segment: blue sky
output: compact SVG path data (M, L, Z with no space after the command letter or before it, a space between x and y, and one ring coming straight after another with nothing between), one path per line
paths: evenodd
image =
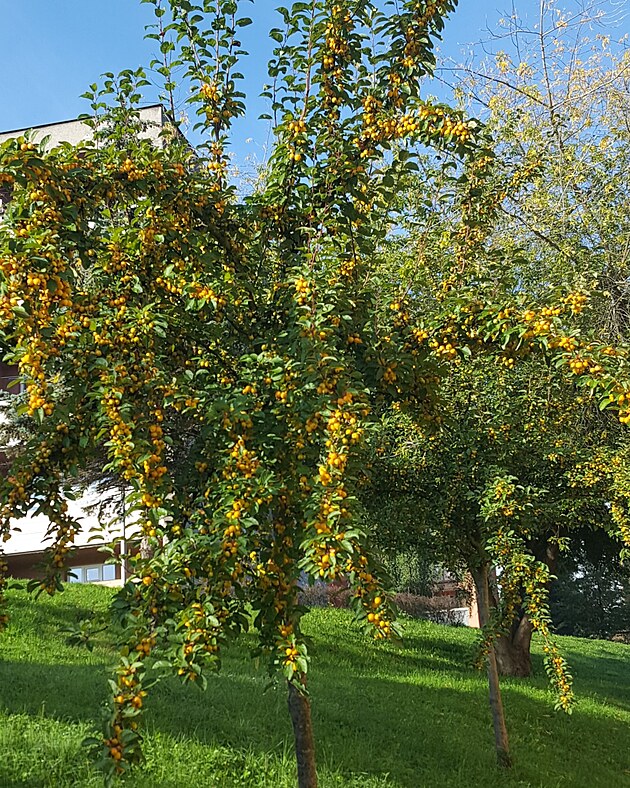
M152 7L132 0L0 0L0 130L9 130L70 118L88 110L88 104L78 96L104 72L147 65L154 50L153 42L143 41L144 25L153 22ZM251 55L242 66L247 78L246 88L252 110L237 128L234 148L238 158L243 160L248 154L261 159L266 139L266 125L255 120L265 106L256 98L265 81L267 60L271 49L266 33L277 24L279 17L274 11L278 0L257 0L252 4L243 1L243 13L252 17L255 24L243 31L243 44ZM460 7L447 25L442 48L445 55L460 61L466 45L487 37L487 26L495 28L500 17L509 14L513 2L521 14L533 11L538 5L538 0L460 0ZM154 93L147 96L149 102L156 97Z

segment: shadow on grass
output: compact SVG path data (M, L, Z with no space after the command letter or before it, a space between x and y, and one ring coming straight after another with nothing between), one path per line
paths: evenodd
M16 589L22 593L9 592L9 609L12 619L20 618L27 622L35 620L39 621L64 624L73 622L81 618L103 617L107 615L110 597L95 593L90 599L91 604L77 605L75 596L65 592L58 592L53 598L46 595L25 594L24 589Z
M577 692L586 692L597 696L604 702L630 713L630 683L627 679L630 662L630 648L628 648L626 658L607 655L599 653L588 658L577 653L574 648L566 648L564 653L575 677Z
M319 762L330 773L354 777L353 786L373 778L386 779L386 786L466 788L479 785L583 788L597 786L630 786L630 774L623 772L624 754L630 750L630 693L625 656L630 650L602 643L567 640L563 644L575 674L578 692L588 698L569 719L553 712L539 653L535 658L537 676L531 681L504 681L504 698L516 764L512 774L503 774L494 767L493 741L484 676L470 669L476 636L474 632L415 622L409 625L402 645L369 643L350 623L350 617L342 611L314 611L305 621L305 629L313 635L311 688ZM284 688L263 692L269 678L248 659L251 635L225 649L222 675L210 677L206 694L169 678L151 691L147 705L148 746L163 752L159 786L179 784L163 782L171 757L187 758L187 748L208 746L203 756L210 771L229 763L237 775L247 751L259 757L259 764L286 756L292 741ZM108 649L89 652L60 645L59 628L95 613L87 604L72 604L75 594L48 600L13 597L16 631L0 642L0 710L98 727L115 654ZM106 608L107 597L101 589L93 593L98 616Z
M107 684L108 670L105 664L80 665L68 664L44 664L36 662L9 662L0 660L0 708L14 714L23 713L35 716L43 714L56 719L74 722L97 722L100 718L100 708L106 699L109 688Z
M571 786L630 785L630 779L619 775L619 753L630 750L629 726L618 719L577 711L571 720L553 713L551 704L541 697L540 683L506 682L504 696L517 766L512 774L503 776L495 769L487 698L483 677L453 662L457 649L446 649L436 671L431 651L440 645L414 636L400 652L389 647L371 647L353 635L333 649L325 641L316 643L311 684L319 760L330 771L350 775L387 776L392 786L473 786L486 784L490 776L493 785ZM146 712L149 731L216 747L247 749L264 754L285 749L291 739L284 689L265 692L266 673L255 671L240 649L232 648L227 651L223 675L210 678L206 694L168 679L152 691ZM0 662L0 706L10 712L94 724L99 719L99 707L106 698L108 670L105 664L87 665Z

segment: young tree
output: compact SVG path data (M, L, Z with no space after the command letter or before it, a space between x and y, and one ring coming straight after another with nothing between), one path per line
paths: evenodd
M219 647L227 635L246 626L252 609L260 650L287 680L300 786L316 786L314 746L306 681L308 658L297 591L301 571L313 578L349 577L360 620L380 638L392 633L391 612L355 521L355 482L370 406L368 392L386 388L388 369L375 354L388 327L371 321L374 290L365 268L399 173L405 170L409 144L441 145L465 155L476 155L475 123L419 97L419 79L434 67L433 44L455 2L407 3L387 16L368 3L315 2L282 12L286 29L271 33L280 43L271 67L277 142L263 189L240 200L229 182L226 146L233 118L244 111L235 68L240 55L238 7L230 0L209 4L154 0L166 91L173 90L174 74L183 71L205 141L199 158L175 135L156 148L139 137L135 111L144 79L143 71L107 77L103 92L91 91L98 145L66 146L47 152L24 138L3 145L0 176L14 191L2 225L2 330L27 389L26 412L35 428L5 483L3 533L9 536L10 518L35 510L50 518L49 570L40 588L56 591L78 526L67 514L66 490L85 461L107 454L103 470L116 476L130 489L125 512L136 519L150 550L134 559L138 581L128 583L115 602L126 632L102 749L108 774L124 773L140 755L139 717L146 692L146 672L156 653L185 680L202 682L205 668L217 666ZM108 93L118 93L118 105L108 110ZM408 369L410 389L421 370ZM384 156L396 139L407 143Z

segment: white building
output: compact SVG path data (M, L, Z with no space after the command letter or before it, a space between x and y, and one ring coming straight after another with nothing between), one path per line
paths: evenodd
M92 487L78 501L69 501L69 513L81 523L82 529L75 539L77 550L69 562L73 572L67 579L79 582L120 583L124 578L124 566L105 563L108 556L101 549L103 545L117 537L126 540L134 530L120 521L104 526L99 521L97 509L98 493ZM24 578L37 576L37 566L47 545L46 538L49 523L43 515L26 517L15 521L10 540L2 545L9 567L9 572L13 577ZM35 142L46 141L46 147L53 148L63 143L77 144L94 139L93 130L81 120L74 119L60 122L4 132L0 133L0 143L31 133L30 139ZM139 119L144 128L140 135L160 145L160 136L169 119L162 106L158 104L139 109ZM17 367L0 362L0 399L12 396L20 389L15 384L18 374ZM7 469L7 456L0 451L0 469ZM3 197L0 193L0 205Z
M47 147L53 148L63 143L69 143L74 145L93 139L93 130L81 120L74 119L70 120L24 128L10 131L0 132L0 143L12 138L23 136L28 132L33 132L32 141L39 142L48 137ZM145 131L140 135L157 143L165 126L169 121L162 105L156 104L138 110L140 122L145 125Z

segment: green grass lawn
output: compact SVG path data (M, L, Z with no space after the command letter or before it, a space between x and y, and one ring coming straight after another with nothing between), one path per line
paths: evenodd
M469 668L475 632L420 622L408 622L404 647L372 644L355 631L345 610L316 610L307 617L305 627L314 639L311 686L321 785L366 788L393 786L439 788L443 786L526 786L555 787L630 786L630 646L563 637L562 644L573 669L579 704L571 718L555 713L538 654L535 679L504 681L504 695L515 765L510 773L501 773L494 764L493 741L484 676ZM56 598L35 600L19 590L11 593L12 619L9 631L0 637L0 788L19 786L97 786L101 783L81 745L82 739L98 725L109 672L117 657L104 638L92 652L67 645L59 627L106 609L111 591L93 586L71 586ZM283 689L265 691L267 675L249 660L247 639L225 651L222 674L210 679L207 693L169 681L153 689L147 707L146 764L127 779L127 785L149 788L257 786L293 787L295 778L291 734Z

